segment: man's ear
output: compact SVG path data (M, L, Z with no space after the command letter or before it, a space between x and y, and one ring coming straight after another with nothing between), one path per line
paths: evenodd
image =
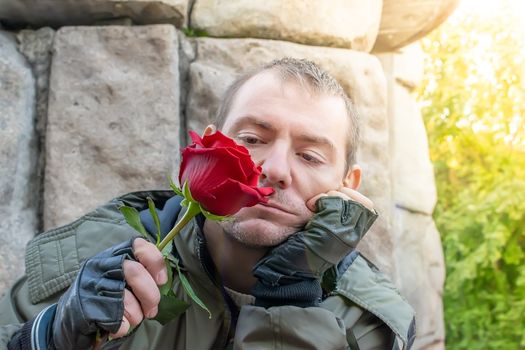
M343 181L344 186L355 190L359 190L358 189L360 185L361 181L362 170L360 166L356 164L352 165L354 166L351 166L346 175Z
M213 124L209 124L204 130L202 137L210 135L216 132L217 129L215 125Z

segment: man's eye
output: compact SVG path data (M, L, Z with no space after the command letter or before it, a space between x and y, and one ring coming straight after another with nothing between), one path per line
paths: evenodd
M310 163L318 164L322 162L321 161L315 157L307 153L300 153L300 156L306 161Z
M246 143L251 144L256 144L258 141L258 139L254 137L246 137L245 140Z
M254 145L260 143L260 141L258 138L251 136L238 136L238 139L242 141L244 143L250 145Z

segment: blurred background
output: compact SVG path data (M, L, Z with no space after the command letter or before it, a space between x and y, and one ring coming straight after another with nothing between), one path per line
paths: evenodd
M375 202L381 217L358 248L388 275L417 312L417 336L414 349L525 349L525 141L525 0L333 0L267 0L263 2L247 0L0 0L0 217L0 296L24 273L24 246L37 233L71 222L110 199L130 191L168 187L166 173L178 174L179 149L187 143L187 130L201 131L213 118L226 87L246 69L285 56L312 59L339 80L362 116L363 134L358 159L364 170L363 192Z
M518 0L484 1L462 0L454 14L439 28L421 41L425 57L424 79L418 91L418 96L429 138L430 154L435 169L438 199L434 217L442 238L445 255L447 275L444 292L445 321L448 349L525 349L525 2Z

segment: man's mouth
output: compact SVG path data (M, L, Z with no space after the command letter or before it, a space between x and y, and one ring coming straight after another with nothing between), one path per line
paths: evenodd
M272 202L268 202L266 203L258 203L262 206L280 211L288 214L293 215L293 213L291 212L285 207L279 204Z

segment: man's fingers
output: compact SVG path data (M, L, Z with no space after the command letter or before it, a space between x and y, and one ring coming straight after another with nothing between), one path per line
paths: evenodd
M349 197L351 199L359 203L360 203L370 210L374 211L374 205L372 201L368 198L359 192L350 188L346 187L342 187L342 188L338 190L343 193Z
M150 318L155 317L157 313L160 300L160 292L153 278L143 265L138 262L129 260L125 260L123 264L125 279L129 288L130 288L140 304L145 317Z
M143 320L144 316L140 305L138 301L131 291L125 288L124 295L124 316L128 321L131 327L137 326Z
M143 265L153 278L157 285L162 285L166 283L168 279L167 271L162 254L155 245L143 239L135 239L133 243L133 252L136 259L138 261Z
M352 200L360 203L370 210L373 210L374 206L373 202L368 198L357 191L347 187L343 187L338 190L334 190L319 194L313 197L306 202L307 207L312 211L316 211L316 203L319 198L326 196L335 196L340 197L346 200Z
M131 291L125 288L124 293L124 313L123 317L122 322L117 332L111 335L112 338L119 338L125 336L129 332L132 327L138 326L144 317L141 307L139 303Z
M306 205L310 211L315 212L316 210L316 203L318 199L322 197L327 196L324 192L313 197L309 200L306 203Z
M120 338L126 335L128 332L130 328L130 324L126 317L124 316L121 324L119 330L115 333L109 335L113 338Z

